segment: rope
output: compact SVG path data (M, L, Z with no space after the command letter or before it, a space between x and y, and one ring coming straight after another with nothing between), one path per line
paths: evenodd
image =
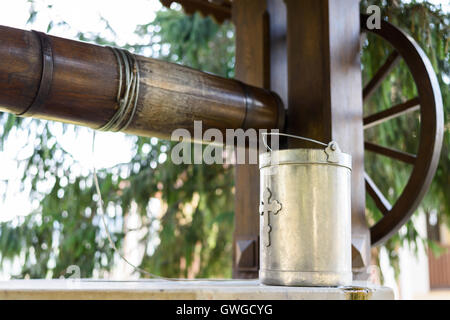
M152 278L169 281L225 281L218 279L196 279L174 278L162 277L147 271L135 265L126 258L119 250L116 246L109 231L107 223L104 212L104 205L101 192L94 160L95 158L95 143L96 133L93 129L92 150L92 161L93 169L92 174L94 182L96 192L97 196L97 210L100 214L101 218L107 237L109 243L111 247L119 256L124 262L130 266L136 271L142 274L144 274Z
M112 47L107 47L112 50L116 58L119 69L119 81L117 97L116 99L119 107L113 117L105 124L97 129L101 131L120 131L126 129L134 117L136 111L139 92L140 75L139 74L139 66L135 56L126 50ZM123 74L125 77L125 85L123 82Z

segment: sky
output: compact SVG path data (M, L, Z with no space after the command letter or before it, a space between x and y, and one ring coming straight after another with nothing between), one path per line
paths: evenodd
M35 9L40 12L36 20L31 25L26 23L29 17L30 3L26 0L0 0L0 24L12 27L27 29L33 29L44 32L46 31L50 20L58 21L63 20L69 24L70 28L55 28L50 33L54 35L74 38L76 31L87 32L97 32L104 29L104 24L100 18L106 19L117 33L117 41L120 46L128 42L140 41L134 33L136 25L147 23L155 18L155 13L161 6L159 0L79 0L75 1L61 0L35 0Z

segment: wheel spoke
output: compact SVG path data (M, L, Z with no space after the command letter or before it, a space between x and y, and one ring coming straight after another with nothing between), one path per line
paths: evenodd
M372 95L379 86L387 76L389 73L396 65L399 61L400 56L397 51L393 51L388 57L383 65L379 69L374 76L364 88L363 91L363 102L366 102Z
M408 153L394 149L382 146L369 142L366 141L364 144L365 149L388 157L402 161L406 163L413 164L415 164L416 156L413 154Z
M365 117L363 121L364 129L368 129L369 128L377 125L389 120L410 112L417 111L420 107L420 99L416 97L403 103L394 106L390 108L369 116Z
M377 207L381 212L384 216L389 213L389 212L392 208L391 205L370 177L365 171L364 174L366 189L368 193L374 201Z

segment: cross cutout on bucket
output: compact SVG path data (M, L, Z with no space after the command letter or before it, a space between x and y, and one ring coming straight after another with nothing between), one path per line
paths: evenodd
M272 228L270 224L270 217L269 213L271 212L274 215L278 214L282 207L280 202L276 200L270 201L272 194L269 188L265 188L267 189L263 192L263 200L261 203L260 210L260 214L264 216L264 231L266 235L265 242L266 247L270 246L270 233Z

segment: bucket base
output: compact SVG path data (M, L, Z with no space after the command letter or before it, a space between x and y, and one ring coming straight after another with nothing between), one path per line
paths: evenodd
M338 286L346 286L352 284L352 272L346 272L342 273L336 272L308 272L286 271L260 270L259 275L261 283L268 285L297 286L329 287Z

